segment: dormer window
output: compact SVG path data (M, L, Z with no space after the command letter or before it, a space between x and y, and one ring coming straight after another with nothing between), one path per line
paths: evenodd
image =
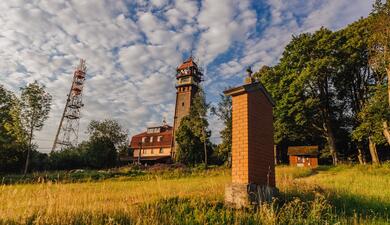
M153 128L148 128L147 131L148 135L150 133L160 133L161 132L160 127L151 127Z

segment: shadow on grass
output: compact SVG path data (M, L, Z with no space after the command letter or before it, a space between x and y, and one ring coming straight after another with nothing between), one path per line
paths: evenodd
M312 191L308 192L291 191L289 192L280 192L279 200L281 205L292 201L297 198L305 202L313 201L317 195L321 195L325 196L325 198L331 205L337 215L343 215L347 217L352 217L357 216L365 218L380 218L389 222L390 218L390 202L386 202L379 199L369 198L357 195L346 193L335 192L331 190L324 190L319 187L315 187Z

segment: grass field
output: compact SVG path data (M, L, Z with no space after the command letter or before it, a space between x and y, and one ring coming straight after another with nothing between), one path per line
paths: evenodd
M63 175L49 175L36 174L28 179L28 183L11 184L4 183L0 188L0 224L191 224L390 224L390 167L385 165L380 167L364 166L352 166L322 167L315 171L288 167L277 167L277 185L281 193L273 202L256 209L236 210L223 206L224 187L230 180L230 170L223 168L215 168L205 172L199 169L187 170L180 169L157 171L139 171L124 169L114 172L115 176L97 176L99 179L79 175L79 183L74 177L69 180Z

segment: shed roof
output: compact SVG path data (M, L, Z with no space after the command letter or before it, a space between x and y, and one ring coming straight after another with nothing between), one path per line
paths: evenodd
M318 146L289 146L288 149L288 155L306 155L317 156L319 154L318 150Z

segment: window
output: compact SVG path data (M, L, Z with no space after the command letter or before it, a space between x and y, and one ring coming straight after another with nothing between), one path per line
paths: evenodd
M154 127L152 128L148 128L147 131L148 135L150 133L160 133L161 131L160 127Z
M150 137L150 143L154 142L153 141L153 137Z
M145 143L146 141L146 137L142 137L142 143Z
M297 156L297 163L304 163L305 161L305 157L301 156Z
M184 102L182 102L182 107L184 107Z
M186 83L190 82L190 78L188 77L184 78L182 78L181 81L181 83Z
M154 150L152 148L151 150L151 154L154 154Z
M159 151L159 153L163 153L163 148L160 148Z
M163 137L162 136L158 136L157 138L157 142L161 142Z

